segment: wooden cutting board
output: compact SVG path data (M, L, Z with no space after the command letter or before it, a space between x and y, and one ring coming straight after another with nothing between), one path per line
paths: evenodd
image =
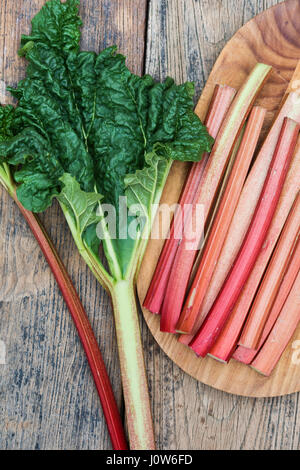
M226 84L238 89L257 61L272 65L274 70L271 77L261 93L257 103L268 110L263 134L267 131L292 77L300 57L300 0L287 0L257 16L241 28L237 32L224 48L216 62L197 105L197 111L203 120L216 83ZM143 309L145 319L155 339L166 354L182 369L196 379L208 385L233 394L256 397L268 397L282 395L300 391L300 349L295 341L300 339L300 326L270 379L263 377L250 368L232 360L228 365L224 365L210 358L200 359L187 347L178 343L176 336L159 332L159 317ZM138 295L141 305L145 296L163 245L163 240L150 240L145 254L138 281ZM178 201L189 166L178 162L172 167L161 202L171 204ZM300 88L300 80L293 85Z

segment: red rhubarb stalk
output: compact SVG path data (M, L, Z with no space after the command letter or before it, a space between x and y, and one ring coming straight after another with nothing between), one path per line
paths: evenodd
M292 208L268 267L255 298L238 344L251 349L256 349L262 336L263 330L269 315L271 307L274 301L284 274L288 265L290 254L298 236L300 224L300 195L299 193Z
M215 302L204 323L190 345L197 355L204 357L211 349L223 328L253 267L262 246L276 208L287 173L295 149L300 127L298 123L288 118L285 118L271 164L253 217L239 253L229 274Z
M250 364L263 346L273 327L288 296L293 284L300 269L300 238L299 236L294 250L291 256L290 262L278 291L275 301L273 305L262 335L258 348L254 350L242 346L238 346L232 357L239 362L246 364Z
M254 107L250 115L241 144L232 168L228 182L217 213L203 251L200 264L191 288L188 295L177 326L177 331L183 333L195 333L194 329L199 311L208 288L218 259L240 195L260 135L266 112L266 110L260 107Z
M271 374L291 339L300 321L300 270L286 301L276 322L268 338L257 356L254 360L251 365L256 371L266 376Z
M246 123L240 134L230 158L222 184L217 196L217 200L216 201L207 227L205 236L202 245L200 246L199 253L194 264L189 282L188 291L191 287L201 262L201 257L202 251L205 245L213 226L213 223L217 213L229 179L230 175L232 169L243 137L246 125ZM189 334L184 333L179 335L178 340L179 342L188 346L192 339L195 333ZM198 314L196 322L194 329L196 334L202 323L198 326L199 318Z
M238 253L253 216L276 145L285 116L289 117L300 123L300 96L296 93L290 93L285 99L279 112L256 158L247 178L244 186L221 252L209 287L205 297L197 319L197 327L200 328L208 314L231 268ZM295 171L289 171L288 178L290 184L285 184L280 205L281 208L276 216L277 223L272 224L273 228L269 242L273 244L269 251L268 244L266 252L261 252L259 258L263 267L263 271L259 274L258 279L253 296L257 289L258 285L287 216L299 187L299 183L300 153L294 158L291 167ZM179 341L185 344L189 344L193 340L193 335L181 335ZM241 308L246 315L249 310L253 297L249 303ZM300 152L300 140L299 142L299 152Z
M196 192L201 180L206 165L209 157L209 153L205 153L200 162L195 162L192 166L179 201L181 211L176 211L170 228L169 238L166 240L147 293L143 303L143 306L153 313L160 313L170 272L180 240L179 233L182 226L182 211L185 205L192 204ZM216 85L205 122L209 133L215 139L236 91L231 87L224 85Z
M288 265L296 242L300 224L300 196L299 193L288 217L278 242L256 296L250 312L257 323L257 330L264 317L267 318L270 313L271 308ZM248 282L246 282L243 291L234 308L225 326L209 354L220 361L227 362L230 358L236 347L237 342L240 336L247 314L248 310L243 310L240 305L240 301L248 290ZM278 208L282 203L282 196L280 199L264 244L265 246L269 247L269 241L271 245L270 231L272 235L278 212ZM251 275L258 265L259 257L251 274ZM262 327L261 332L257 333L261 337ZM263 248L261 252L266 252ZM285 185L288 181L288 177Z
M213 223L218 212L223 196L225 192L234 163L242 141L246 126L246 122L237 139L233 150L230 157L220 188L217 193L216 199L213 205L211 213L208 218L204 230L204 238L201 244L194 264L192 270L188 286L188 292L191 287L197 272L200 265L202 252L213 226ZM185 334L184 336L190 336Z
M230 156L240 132L255 100L260 90L271 71L271 67L263 64L257 64L245 83L236 96L222 125L211 153L211 156L204 170L201 182L193 203L193 209L189 218L186 222L184 235L175 257L164 298L161 315L161 331L175 333L177 324L182 307L188 283L195 258L197 254L203 233L202 229L197 231L192 240L191 236L193 228L197 227L197 209L202 206L204 210L204 225L206 221L211 209L224 174Z
M128 449L121 419L110 381L106 369L97 341L86 313L66 269L57 252L52 242L37 215L25 209L19 201L15 192L10 192L27 222L41 249L52 271L68 307L77 330L89 364L105 416L112 444L114 450L126 450Z
M298 139L297 147L290 166L280 197L277 207L263 245L249 277L248 278L229 318L225 328L227 334L225 339L225 331L221 333L217 343L222 345L222 351L215 349L213 354L221 360L228 360L236 345L240 337L242 329L258 288L277 242L299 189L300 161L300 139Z

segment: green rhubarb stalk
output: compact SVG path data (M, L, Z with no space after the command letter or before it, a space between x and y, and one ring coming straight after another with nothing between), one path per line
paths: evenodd
M110 295L112 300L114 315L124 396L129 437L131 449L155 449L155 442L150 401L148 390L136 300L136 278L140 267L155 215L155 210L159 202L171 166L172 160L161 163L158 159L153 174L161 173L148 201L148 207L143 207L146 219L143 231L137 236L127 268L123 274L120 266L106 225L102 223L103 243L110 271L114 273L113 276L108 272L88 244L83 240L79 211L72 202L72 193L83 194L78 185L70 175L66 174L62 179L65 185L58 199L78 249L80 253L97 279ZM130 174L126 180L127 186L127 194L128 200L134 202L138 180ZM157 170L160 162L160 171ZM132 179L134 184L130 186ZM73 216L77 213L78 217Z
M150 231L151 223L146 223L143 236L140 235L136 241L128 267L124 276L116 258L116 254L109 238L109 234L106 225L102 224L104 236L103 243L107 256L108 264L113 276L109 273L82 237L79 218L73 218L76 211L73 205L73 212L67 202L70 198L65 188L59 197L59 201L78 249L81 255L88 265L96 278L111 296L115 322L124 397L129 438L131 449L136 450L140 449L147 450L155 449L155 440L152 419L151 408L146 375L135 292L135 281L145 247L144 240L148 238L146 231ZM69 179L71 184L76 185L69 175L65 175L63 180L67 188ZM171 165L166 165L163 181L165 182ZM78 192L82 191L77 187Z
M178 85L169 77L162 83L157 83L148 75L141 77L132 74L125 65L125 57L117 53L115 47L111 47L98 54L79 50L81 20L78 15L78 0L49 0L32 21L31 36L23 36L20 53L29 61L26 78L10 91L18 100L13 122L14 137L0 144L0 152L5 162L15 166L15 178L19 185L17 195L22 204L29 210L40 212L46 210L55 198L59 201L79 252L97 279L109 293L113 303L123 387L131 449L154 449L155 445L151 413L135 297L136 279L149 236L152 224L166 179L173 161L200 161L204 152L210 151L213 140L193 110L194 85L190 83ZM106 216L107 210L112 212L116 227L112 227ZM121 197L126 197L126 217L121 209L120 202ZM99 253L101 246L107 263L102 263Z
M121 280L116 282L111 292L119 353L125 403L125 407L127 412L127 425L131 443L138 439L138 447L142 449L154 449L155 445L149 396L147 392L147 382L141 338L135 294L135 288L132 281ZM148 429L144 426L151 426Z

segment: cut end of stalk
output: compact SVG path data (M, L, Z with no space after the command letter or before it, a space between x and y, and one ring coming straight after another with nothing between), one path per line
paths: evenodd
M269 377L271 374L271 372L267 373L259 370L255 367L250 364L251 369L252 369L259 374L265 377Z
M153 314L155 315L159 315L160 313L160 308L161 306L156 303L151 298L147 297L144 301L142 305L143 305L143 307Z
M257 350L249 349L250 348L245 348L241 346L238 346L234 353L233 352L232 358L236 361L244 364L247 365L251 364L252 361L258 352Z
M215 360L223 364L228 364L229 361L227 360L222 359L212 354L208 353L207 356L210 357Z

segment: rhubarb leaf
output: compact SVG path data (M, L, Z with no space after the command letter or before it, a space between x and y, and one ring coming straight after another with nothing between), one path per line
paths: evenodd
M101 217L97 215L97 211L96 210L100 202L103 197L96 192L89 193L81 190L79 184L74 177L66 173L60 178L60 179L64 185L62 190L57 199L68 209L69 213L73 215L75 225L79 235L81 236L88 227L100 221Z
M12 130L11 128L13 119L14 109L10 104L6 106L0 106L0 143L5 141L13 136ZM10 194L13 194L15 189L10 169L8 165L2 161L1 154L0 155L0 182L6 189Z
M129 205L142 203L145 219L151 221L153 217L151 204L158 202L168 172L173 160L199 161L203 153L210 150L213 142L205 127L193 111L194 84L190 83L176 85L173 79L168 78L162 83L156 83L150 75L140 77L132 74L125 65L125 57L117 53L115 47L107 48L99 54L79 50L81 20L78 16L78 0L67 0L64 4L57 0L49 0L32 21L32 33L28 36L23 36L21 53L28 61L26 77L11 92L19 101L13 116L12 125L14 137L0 144L0 153L8 163L16 166L15 178L18 184L17 196L26 208L35 212L43 211L50 206L53 198L57 197L64 206L68 220L72 219L85 243L97 256L98 245L96 231L99 218L95 212L99 201L112 204L116 208L117 224L117 238L108 242L109 234L102 244L110 260L114 259L111 271L120 271L124 276L137 248L137 242L129 237L120 237L119 197L127 195ZM109 228L102 224L105 232ZM83 207L87 213L83 217Z
M147 220L149 216L151 223L152 205L154 204L158 204L159 202L161 191L164 185L170 166L170 161L163 155L166 150L163 146L160 145L159 152L157 148L145 156L146 164L142 170L138 170L133 174L126 175L125 180L125 193L129 207L136 205L139 205L143 210L143 215Z
M8 106L0 106L0 142L5 140L13 136L11 128L12 123L13 119L14 107L10 105L6 105Z
M26 208L33 211L46 210L54 197L58 198L80 253L95 276L110 293L112 298L127 412L128 432L132 449L155 449L155 444L135 298L135 281L146 242L141 236L141 224L137 240L126 237L131 223L139 219L132 215L124 222L125 240L118 229L115 240L106 219L104 203L112 203L116 210L117 222L120 222L119 197L127 194L130 202L144 201L148 221L152 201L158 201L169 169L173 160L199 161L204 151L210 151L212 141L201 121L193 113L193 84L176 85L169 77L160 85L149 76L139 77L131 74L125 65L125 58L117 53L113 46L98 54L79 51L80 25L77 9L78 0L49 0L32 22L32 35L23 36L20 53L28 60L27 75L11 93L19 100L11 125L13 136L0 143L0 155L4 159L3 166L12 165L18 185L18 197ZM106 259L105 268L100 259L97 226L103 230L102 242Z
M78 15L79 0L69 0L64 3L59 0L52 0L47 2L32 20L32 28L31 35L22 35L21 43L22 49L18 52L22 55L26 54L28 47L28 43L33 44L40 43L46 45L51 49L55 49L60 53L62 52L67 54L71 51L76 51L79 49L80 33L80 29L82 22Z

